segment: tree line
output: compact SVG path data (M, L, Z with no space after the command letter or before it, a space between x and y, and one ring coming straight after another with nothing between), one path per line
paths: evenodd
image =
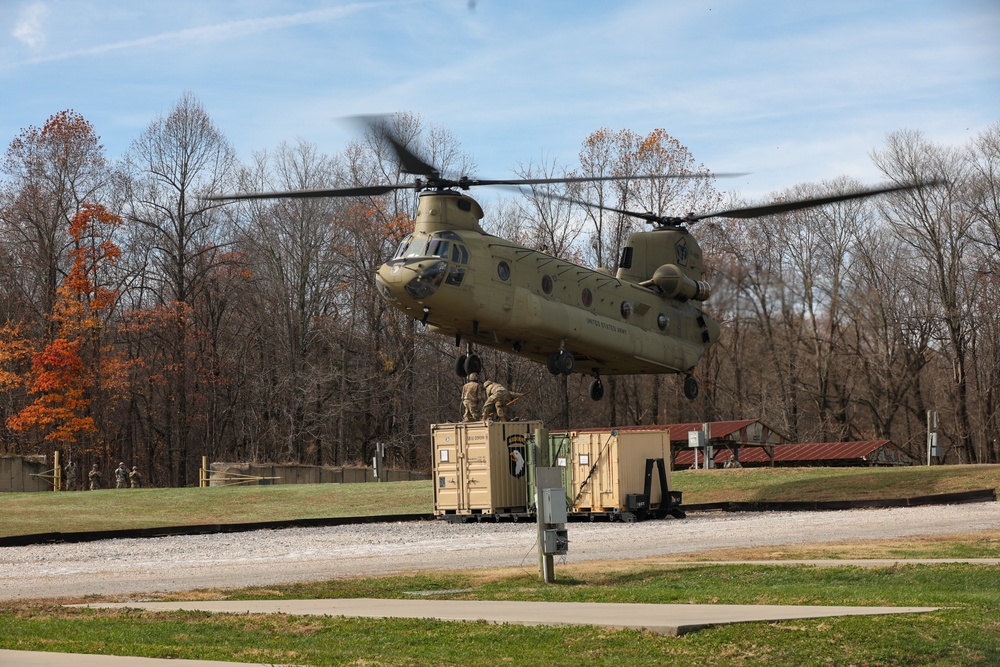
M205 197L222 193L360 186L409 181L375 127L333 156L300 139L241 160L196 97L185 93L167 115L154 119L119 160L108 160L95 127L71 110L20 131L4 153L0 186L0 451L23 454L61 452L81 465L138 465L153 486L195 484L201 458L341 465L369 461L376 443L385 443L392 465L429 468L429 423L459 420L461 379L454 372L455 344L394 311L376 292L373 275L412 226L416 199L409 191L364 198L259 200L225 204ZM758 418L794 442L889 438L917 458L923 455L925 411L940 413L941 461L1000 462L1000 321L997 284L1000 265L1000 123L963 147L938 146L913 130L894 133L871 157L889 182L942 181L941 186L748 221L697 224L715 292L708 304L723 324L723 337L697 369L703 392L694 402L682 397L680 380L672 376L609 376L606 399L594 405L587 396L588 377L553 377L540 365L484 349L485 375L527 395L515 409L554 428ZM698 177L566 185L559 200L543 189L489 203L484 225L489 231L570 260L614 270L629 233L641 228L641 221L606 208L666 213L727 208L738 199L719 190L712 173L662 129L647 134L599 129L583 140L578 164L528 163L516 169L523 176L681 174ZM473 174L476 167L452 134L409 113L389 117L393 134L446 173ZM850 190L860 184L844 178L780 192L787 199Z

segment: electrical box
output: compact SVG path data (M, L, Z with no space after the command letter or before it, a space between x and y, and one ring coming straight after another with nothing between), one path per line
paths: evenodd
M546 555L564 555L568 553L568 531L565 529L545 529L543 537L543 553Z
M563 524L567 522L567 506L565 489L560 488L544 488L540 490L544 497L543 502L544 513L542 518L544 524Z

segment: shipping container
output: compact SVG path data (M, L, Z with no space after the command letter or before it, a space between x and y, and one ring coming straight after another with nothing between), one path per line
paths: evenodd
M571 512L577 514L623 514L631 518L648 514L660 516L670 513L679 516L680 493L669 491L670 431L665 427L629 427L616 429L593 429L552 433L549 438L569 438L569 455L564 462L570 469L568 477L572 480L572 487L567 489Z
M514 515L527 513L529 504L526 481L527 465L526 443L536 429L541 428L541 422L467 422L459 423L431 424L434 463L435 514L439 516L452 515Z

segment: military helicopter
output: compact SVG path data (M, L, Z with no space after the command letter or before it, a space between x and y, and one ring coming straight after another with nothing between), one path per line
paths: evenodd
M464 192L474 186L516 186L624 179L620 177L581 177L489 180L465 177L449 179L402 144L399 138L368 116L368 121L394 148L403 171L417 178L411 183L265 193L246 193L209 197L214 200L376 196L396 190L413 189L420 195L413 232L404 237L395 253L377 271L376 279L381 295L400 312L423 323L432 332L453 337L457 348L466 343L466 352L456 358L455 371L462 377L481 370L482 362L473 345L480 345L516 354L546 365L553 375L581 372L593 376L588 393L595 402L603 397L602 375L685 373L684 395L693 401L700 390L692 372L708 347L718 340L721 326L702 308L712 291L705 280L702 252L688 226L706 218L752 218L913 188L920 185L892 186L827 197L677 217L668 217L607 207L598 207L645 220L653 229L629 236L616 272L589 268L490 234L482 229L483 208ZM629 177L633 179L690 177L666 174Z

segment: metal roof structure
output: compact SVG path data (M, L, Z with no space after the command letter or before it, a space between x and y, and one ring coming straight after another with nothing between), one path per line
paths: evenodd
M771 447L745 446L738 448L738 461L743 466L793 465L822 465L845 466L870 465L903 465L912 464L911 460L889 440L869 440L864 441L799 444L784 444ZM694 451L682 449L674 458L674 468L691 467L694 463ZM737 450L724 445L716 448L713 457L717 467L722 467Z
M759 420L714 421L710 423L710 439L714 442L725 441L734 445L745 446L770 444L774 445L786 443L788 439L763 423ZM685 423L669 425L672 444L687 443L688 439L688 433L692 431L699 431L703 428L701 423Z

